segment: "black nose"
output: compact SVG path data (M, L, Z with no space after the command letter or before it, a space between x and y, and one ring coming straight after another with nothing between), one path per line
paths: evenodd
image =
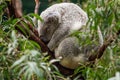
M44 36L40 36L40 39L46 44L50 41L47 41L47 40Z

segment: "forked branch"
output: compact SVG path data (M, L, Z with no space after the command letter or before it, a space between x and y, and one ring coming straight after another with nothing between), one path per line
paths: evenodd
M28 39L32 40L36 42L40 45L43 52L49 51L49 50L46 45L42 42L38 36L38 33L36 29L28 22L27 23L30 29L29 30L28 32L26 28L25 29L25 24L24 26L22 22L26 23L27 22L23 20L25 19L21 20L22 21L18 23L23 29L23 31L24 29L29 36ZM21 0L11 0L11 2L8 2L8 8L10 15L10 17L18 18L22 18L22 4ZM36 8L37 8L35 11L36 15L38 12L37 10L39 6L39 0L35 0L36 2L36 6L37 4ZM15 28L25 36L27 35L25 34L16 26Z

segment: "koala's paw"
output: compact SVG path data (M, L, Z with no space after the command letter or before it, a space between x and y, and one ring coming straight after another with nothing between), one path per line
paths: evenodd
M54 47L55 43L51 42L49 42L48 45L47 45L50 50L50 51L54 51L54 50L55 45Z

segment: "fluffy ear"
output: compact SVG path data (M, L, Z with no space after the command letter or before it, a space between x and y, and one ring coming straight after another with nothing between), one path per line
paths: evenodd
M61 17L60 13L56 12L52 12L48 14L47 17L47 22L50 22L61 23Z

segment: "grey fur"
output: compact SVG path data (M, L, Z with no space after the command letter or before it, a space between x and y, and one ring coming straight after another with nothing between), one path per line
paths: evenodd
M44 22L40 22L39 20L38 25L38 31L40 36L42 36L43 41L47 41L45 42L51 41L48 44L49 49L52 51L54 51L54 50L64 38L68 37L72 31L77 30L79 30L84 24L85 26L88 19L87 15L80 7L75 4L71 3L59 3L61 4L56 4L51 6L44 11L42 12L40 16L43 18Z
M85 52L83 55L83 52L79 49L79 45L80 46L78 41L76 37L67 37L69 38L65 38L59 45L56 49L55 52L55 57L57 58L62 57L61 61L60 62L61 65L68 68L73 69L77 68L79 65L83 65L87 62L87 58Z
M42 12L40 16L42 17L44 21L42 22L38 21L38 31L40 36L43 41L48 42L48 47L51 51L55 51L55 57L57 58L62 57L62 61L61 59L60 64L64 66L65 67L73 69L79 66L80 64L78 63L83 63L87 61L84 54L81 54L80 51L77 39L73 37L69 37L69 36L73 31L81 29L82 26L86 25L88 19L87 15L80 7L75 4L71 3L59 3L61 4L56 4L52 6L51 6L44 11Z

